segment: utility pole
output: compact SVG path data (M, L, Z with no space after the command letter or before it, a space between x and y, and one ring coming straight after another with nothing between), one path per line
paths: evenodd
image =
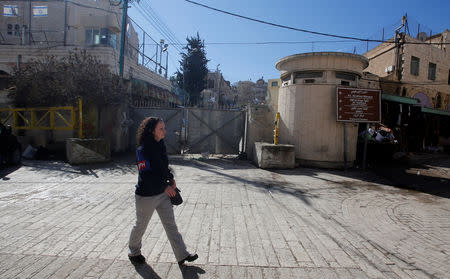
M166 65L165 78L167 78L168 72L168 51L166 51Z
M162 56L164 41L164 39L161 39L160 42L161 46L160 47L160 58L159 62L160 60L159 65L160 63L159 67L160 65L159 70L159 74L163 73L162 72Z
M67 0L64 0L64 10L65 8L64 13L64 46L68 45L67 44Z
M127 18L128 0L122 0L123 2L123 8L121 32L121 42L119 61L119 74L121 78L123 78L124 58L124 52L126 36L125 35L126 32Z

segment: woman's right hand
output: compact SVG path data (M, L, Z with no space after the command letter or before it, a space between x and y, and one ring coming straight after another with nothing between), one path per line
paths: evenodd
M176 191L174 190L175 188L171 186L167 186L165 190L166 194L170 197L174 197L176 195Z

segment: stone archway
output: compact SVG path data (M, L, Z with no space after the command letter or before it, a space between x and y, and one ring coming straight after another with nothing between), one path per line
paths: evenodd
M429 98L425 93L419 92L420 93L416 93L413 98L419 100L419 105L423 107L431 108L432 106L431 102Z

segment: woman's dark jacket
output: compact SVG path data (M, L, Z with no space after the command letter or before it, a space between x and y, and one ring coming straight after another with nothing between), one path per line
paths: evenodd
M168 167L168 159L165 145L163 140L158 141L150 140L137 148L136 155L137 153L137 164L139 172L138 181L135 193L141 196L154 196L163 193L167 186L169 181L173 180L173 176Z

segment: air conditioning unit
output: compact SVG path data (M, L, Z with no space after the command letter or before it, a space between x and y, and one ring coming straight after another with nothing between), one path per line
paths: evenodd
M387 67L386 66L385 71L386 73L390 73L394 71L395 69L395 65L391 65Z

